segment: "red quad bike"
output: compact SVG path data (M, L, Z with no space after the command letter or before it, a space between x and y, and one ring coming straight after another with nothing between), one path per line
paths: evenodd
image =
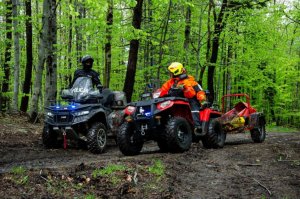
M202 128L204 136L199 137L193 132L194 124L189 103L187 99L182 97L170 96L159 98L160 89L153 93L152 99L129 103L125 109L125 122L121 125L117 134L117 141L120 151L125 155L135 155L139 154L145 141L152 140L156 141L159 147L162 152L183 152L189 150L192 142L202 140L203 144L208 148L218 148L223 147L226 136L223 131L221 123L215 119L221 116L221 112L216 111L209 107L204 107L200 112L200 117L202 121Z
M260 143L264 141L266 136L265 125L266 123L264 114L261 112L257 112L250 104L250 97L246 94L230 94L222 96L222 111L223 115L218 119L222 124L225 133L241 133L246 131L250 131L252 140L257 143ZM239 98L241 97L245 97L247 102L239 102L232 107L230 107L230 99L235 98ZM225 113L225 109L231 109ZM227 106L227 108L224 107Z

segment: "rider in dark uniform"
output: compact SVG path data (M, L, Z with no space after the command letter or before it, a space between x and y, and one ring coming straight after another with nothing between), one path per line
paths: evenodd
M99 78L99 73L98 73L94 70L92 68L94 60L90 55L85 55L81 60L82 65L83 67L82 69L78 69L74 72L74 76L72 84L71 83L70 88L72 87L77 78L82 77L90 77L92 80L93 86L96 86L99 90L99 92L103 94L102 102L104 106L109 107L111 107L114 99L114 95L112 91L111 90L107 88L103 89L103 87Z
M75 81L78 77L91 77L93 85L100 89L102 88L102 85L99 78L99 73L98 73L94 70L92 68L94 60L90 55L85 55L81 60L81 61L83 68L81 69L77 69L74 73L74 77L72 82L70 86L70 88L72 87Z

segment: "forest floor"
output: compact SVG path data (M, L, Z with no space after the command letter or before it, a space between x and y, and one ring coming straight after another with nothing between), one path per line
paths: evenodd
M112 142L103 154L95 155L85 150L74 148L45 149L41 143L42 122L34 125L27 122L25 117L0 117L0 198L133 198L225 198L278 198L293 199L300 198L300 132L280 133L268 132L265 142L259 144L253 143L249 134L243 134L227 135L226 146L222 149L204 149L201 143L194 143L189 151L180 154L160 153L155 143L151 142L145 144L142 153L137 156L127 157L122 155L117 146Z

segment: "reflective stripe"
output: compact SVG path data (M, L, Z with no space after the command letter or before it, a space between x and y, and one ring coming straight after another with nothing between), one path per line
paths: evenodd
M198 111L191 111L192 113L195 112L200 112Z
M198 89L203 90L201 86L200 85L199 83L198 86L200 88Z

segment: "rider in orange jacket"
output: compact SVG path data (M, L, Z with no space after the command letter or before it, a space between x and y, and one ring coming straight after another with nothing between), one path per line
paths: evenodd
M201 107L201 103L206 100L206 96L205 93L202 88L195 79L191 76L186 74L186 71L182 64L178 62L173 62L168 68L169 73L170 71L170 79L162 85L161 90L160 97L167 95L175 95L179 96L184 97L188 99L190 104L195 127L195 132L196 134L201 132L201 124L199 116L199 111Z

